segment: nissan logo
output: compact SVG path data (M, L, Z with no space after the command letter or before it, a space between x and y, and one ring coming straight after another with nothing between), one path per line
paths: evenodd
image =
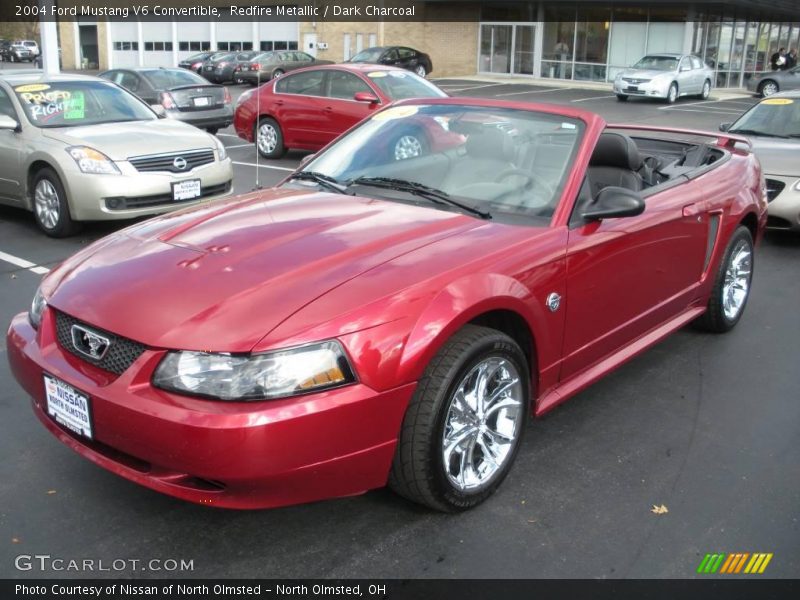
M176 157L173 161L173 167L177 170L182 171L186 169L188 163L187 162L183 157L179 156L180 157Z

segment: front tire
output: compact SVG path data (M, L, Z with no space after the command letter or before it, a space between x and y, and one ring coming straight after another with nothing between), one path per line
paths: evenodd
M424 65L418 65L414 70L415 73L419 76L423 78L427 77L427 71Z
M423 156L428 153L428 145L424 136L419 131L415 131L398 136L391 146L393 159L397 161Z
M260 120L256 126L255 138L257 150L262 157L270 159L280 158L285 154L286 150L283 141L283 137L281 129L278 123L273 119L269 117L265 117Z
M525 356L517 343L505 334L489 328L467 325L459 331L440 349L423 374L404 418L389 479L389 486L398 494L414 502L445 512L463 511L481 503L495 491L510 470L520 446L529 412L529 370Z
M773 80L764 80L759 86L758 90L759 94L763 97L767 97L775 94L780 91L778 84Z
M618 101L622 102L626 102L629 98L629 96L624 94L616 94L616 97Z
M715 333L724 333L734 328L742 316L750 293L753 269L754 245L750 231L745 226L739 226L728 243L715 279L706 312L694 322L698 328Z
M677 101L679 91L677 83L673 82L670 86L668 92L666 100L668 104L673 104Z
M72 220L65 190L57 174L53 169L47 167L39 170L35 175L32 182L34 214L38 225L46 235L56 238L66 237L78 232L79 225Z
M276 79L282 77L280 76L284 75L284 71L281 69L276 69L272 74L272 79Z

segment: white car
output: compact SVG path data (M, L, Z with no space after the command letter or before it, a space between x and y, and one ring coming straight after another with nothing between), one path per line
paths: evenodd
M32 57L40 56L40 50L36 41L30 40L18 40L13 43L16 45L21 45L28 49Z
M614 81L614 91L619 101L627 101L630 96L638 96L662 99L673 104L680 96L695 96L701 99L708 99L715 77L714 71L697 56L667 53L646 55L631 67L618 73Z

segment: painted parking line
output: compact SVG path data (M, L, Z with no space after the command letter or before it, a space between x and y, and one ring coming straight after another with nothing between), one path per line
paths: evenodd
M454 88L450 88L445 91L451 92L468 91L476 89L480 89L490 87L503 86L509 84L501 83L495 83L491 84L487 84L475 86L468 87Z
M276 166L246 162L236 161L232 161L232 163L237 165L257 167L283 171L292 172L296 170L295 168L280 167Z
M246 144L237 144L229 146L225 146L226 150L246 147L250 148L254 146L251 142Z
M228 137L238 139L240 139L238 135L233 134L221 133L217 133L216 136L219 137Z
M502 97L519 95L532 94L546 93L563 90L565 88L551 88L553 89L535 90L530 90L526 91L514 92L500 94L496 94L495 97Z
M706 101L702 101L687 103L683 103L679 105L668 105L660 107L659 106L659 110L673 110L678 108L682 108L688 106L703 106L711 108L714 108L709 105L727 102L730 100L708 100Z
M0 251L0 260L4 261L32 272L41 275L48 273L51 269L36 265L37 264Z
M605 95L603 96L595 96L591 97L572 100L570 101L574 103L577 102L581 102L594 100L603 99L616 98L616 95Z
M743 112L740 110L732 110L716 109L708 110L687 108L677 107L669 107L668 110L679 112L694 112L699 113L722 114L726 114L739 115ZM664 107L662 110L668 108Z

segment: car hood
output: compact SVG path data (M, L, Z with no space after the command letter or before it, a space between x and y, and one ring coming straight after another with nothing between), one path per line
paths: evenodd
M215 145L210 135L199 129L172 119L160 119L148 121L137 121L62 128L42 129L46 137L60 141L68 145L86 145L100 151L116 162L125 160L129 157L170 152L178 152L202 148L214 148Z
M753 150L760 162L765 175L800 176L800 164L797 157L800 152L800 139L785 140L747 135L752 144Z
M480 226L483 221L463 215L429 208L351 196L292 190L272 190L153 219L105 238L66 261L45 282L44 289L50 305L92 325L153 347L224 352L248 352L267 333L300 309L332 289L381 264L433 242Z
M652 70L627 69L622 72L622 77L633 77L643 79L652 79L656 77L661 75L668 76L673 73L668 71Z

